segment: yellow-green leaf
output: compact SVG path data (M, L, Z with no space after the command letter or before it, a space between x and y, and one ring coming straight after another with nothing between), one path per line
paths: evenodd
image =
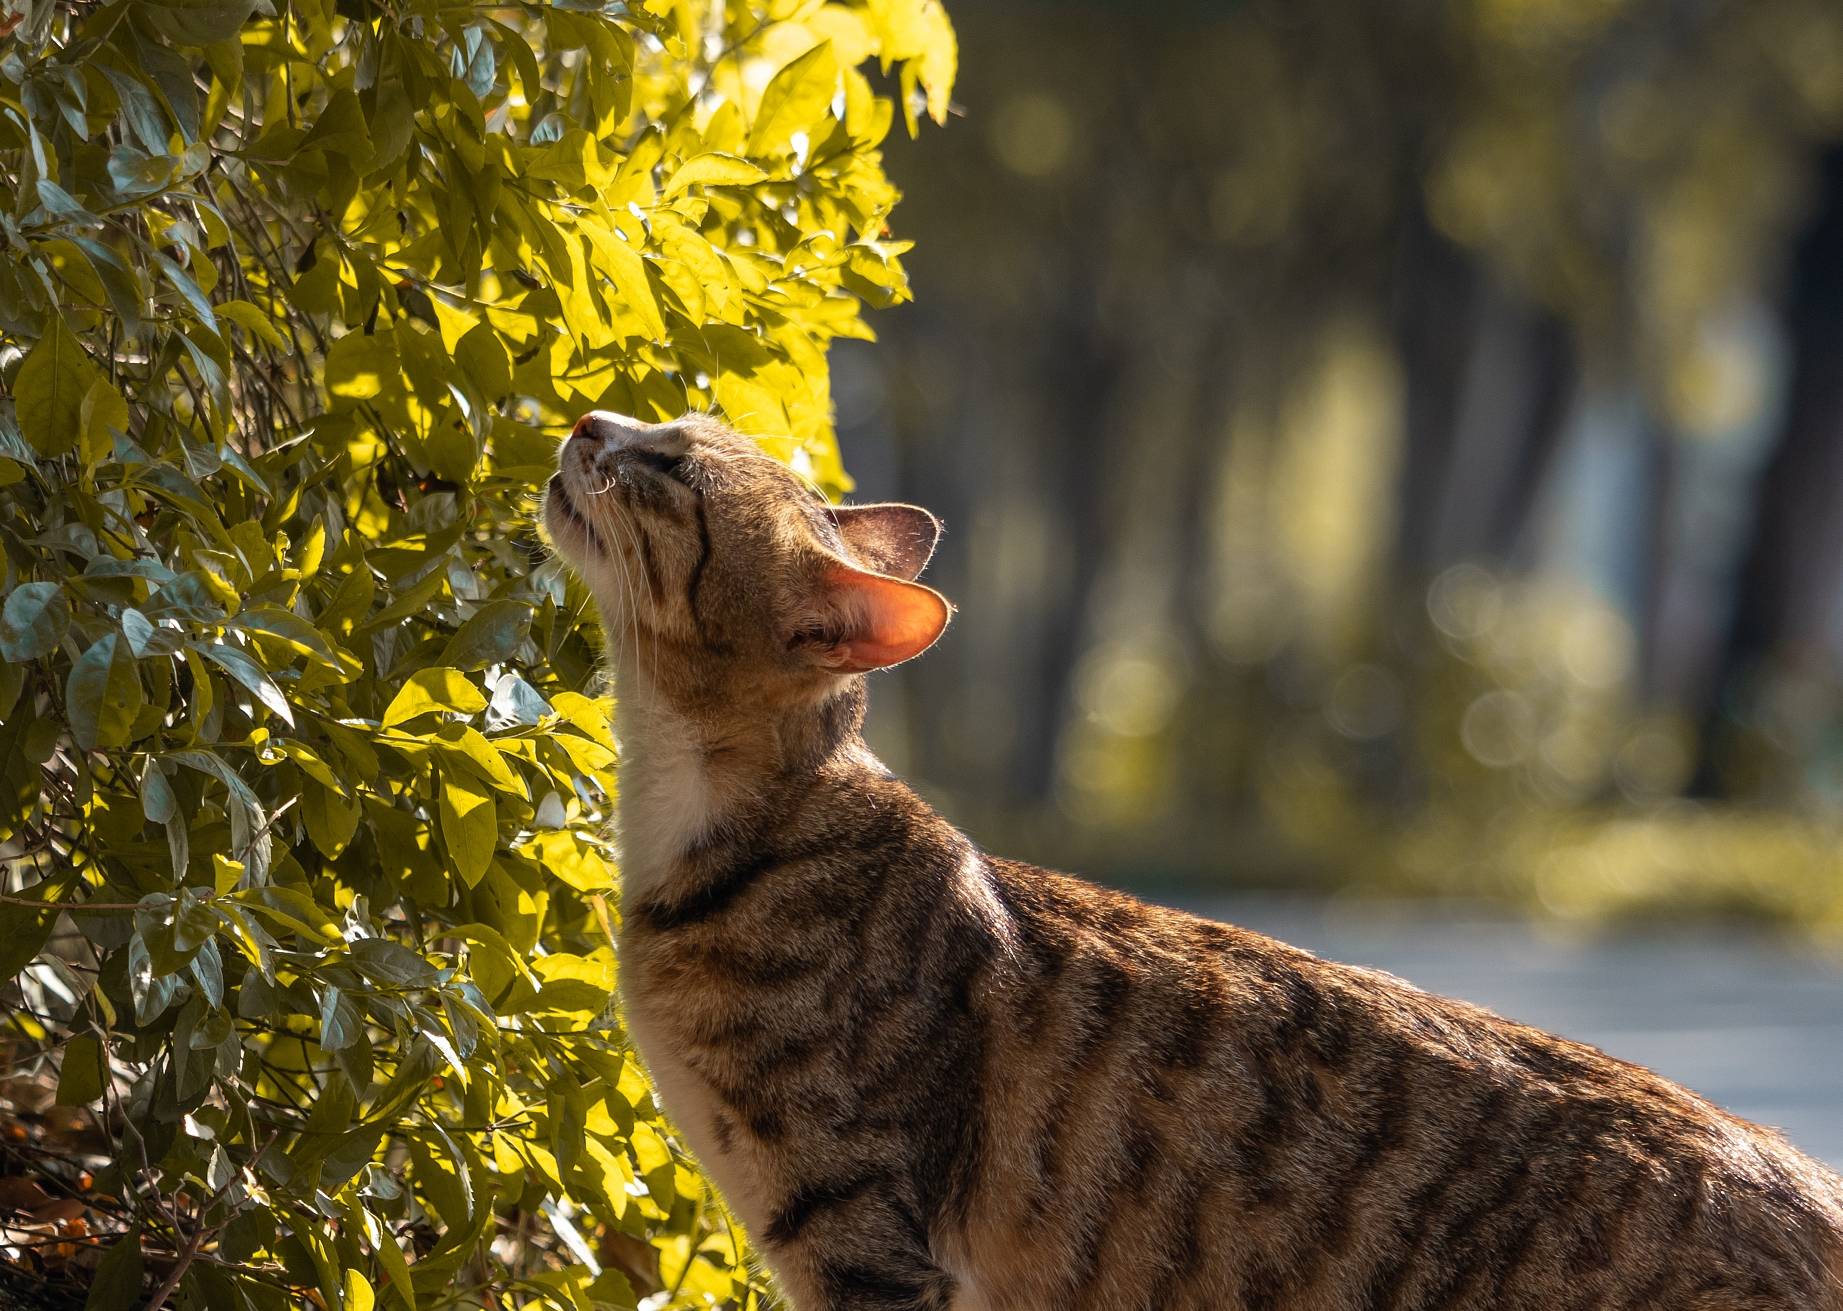
M490 789L465 770L448 769L439 772L440 799L439 812L442 839L454 869L470 888L478 883L490 865L496 848L498 831L496 807Z
M52 315L47 331L28 353L16 377L14 387L15 411L20 431L35 451L44 456L62 455L76 448L83 430L83 402L91 386L103 376L60 316Z
M119 390L104 376L98 373L86 391L80 406L81 451L85 464L95 465L107 457L113 448L113 435L117 432L127 433L129 423L128 403Z
M580 833L573 830L556 830L537 834L519 846L518 851L534 860L545 872L579 891L590 892L610 891L614 885L614 870L595 845Z
M645 262L640 253L625 241L615 229L588 222L583 229L590 241L596 268L613 282L618 304L639 318L647 336L654 341L665 337L664 321L647 276Z
M136 663L125 640L112 631L97 640L73 664L66 682L66 709L73 737L83 750L126 745L130 730L145 699Z
M757 157L778 155L788 150L796 133L814 134L838 89L838 65L830 42L825 42L802 54L780 70L764 90L749 137L748 154Z
M374 334L352 333L338 339L328 348L325 364L326 389L338 401L354 402L376 398L401 377L401 368L394 334L382 331Z
M688 160L675 171L666 185L663 194L668 200L693 186L742 186L759 182L769 175L753 161L726 153L713 151L700 154Z
M56 1096L57 1105L66 1106L86 1106L101 1096L107 1071L103 1050L98 1039L90 1034L80 1034L64 1045Z
M447 667L434 667L419 671L408 679L392 700L381 722L387 728L407 722L422 714L443 710L470 716L485 709L488 703L484 693L459 670Z
M357 1270L348 1267L344 1273L342 1311L373 1311L375 1304L375 1294L369 1282Z

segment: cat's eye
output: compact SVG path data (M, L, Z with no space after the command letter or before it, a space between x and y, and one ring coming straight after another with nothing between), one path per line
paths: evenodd
M657 472L675 481L687 486L688 460L684 455L673 455L643 448L629 448L622 451L623 457Z

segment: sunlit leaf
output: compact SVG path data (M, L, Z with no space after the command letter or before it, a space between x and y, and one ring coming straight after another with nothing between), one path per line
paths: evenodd
M829 41L804 52L776 73L763 93L748 140L749 156L773 156L787 150L796 134L813 134L838 89L838 64Z
M286 698L261 666L243 651L221 643L211 643L198 648L202 654L225 669L238 682L254 694L259 702L290 726L294 723L293 712Z
M406 723L423 714L438 711L471 715L487 708L487 699L478 687L456 668L436 667L418 671L405 681L392 700L383 717L382 724L387 728Z
M447 770L440 774L439 809L443 841L455 871L468 886L477 885L491 862L497 842L497 820L495 803L489 786L477 781L467 771Z
M746 186L763 180L768 174L751 160L717 151L700 154L688 160L673 172L663 193L668 199L694 186Z

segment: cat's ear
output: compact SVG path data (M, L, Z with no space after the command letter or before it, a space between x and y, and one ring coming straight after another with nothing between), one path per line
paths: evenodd
M922 653L941 635L951 615L951 606L939 593L923 585L894 576L866 571L840 561L827 564L821 573L818 622L794 640L817 664L840 673L861 673L898 664Z
M941 533L941 522L929 511L909 504L880 503L865 505L828 507L828 511L855 559L876 573L911 581L917 578L931 557Z

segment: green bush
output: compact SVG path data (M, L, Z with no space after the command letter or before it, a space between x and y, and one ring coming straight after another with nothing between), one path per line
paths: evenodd
M31 0L0 47L0 379L0 583L0 976L7 993L0 1171L49 1198L0 1234L13 1262L52 1282L93 1283L92 1306L246 1307L764 1305L741 1240L663 1122L612 1012L615 879L600 833L616 779L588 600L537 540L530 511L568 421L591 406L655 417L714 407L834 488L844 486L831 431L825 349L834 337L868 335L859 312L906 296L878 146L896 115L941 117L954 68L953 36L935 0L459 4L444 0Z

